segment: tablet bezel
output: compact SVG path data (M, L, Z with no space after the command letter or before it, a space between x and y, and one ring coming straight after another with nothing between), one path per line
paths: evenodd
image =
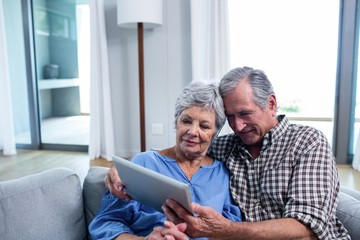
M190 206L191 200L189 188L187 184L174 179L134 163L118 156L113 156L114 163L122 182L126 188L127 194L137 201L153 208L163 213L161 206L165 203L166 199L170 198L175 200L191 213Z

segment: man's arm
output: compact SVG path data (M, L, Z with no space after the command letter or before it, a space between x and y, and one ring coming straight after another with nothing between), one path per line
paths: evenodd
M309 227L307 227L295 219L289 218L263 221L250 223L248 222L233 222L225 218L219 213L209 207L205 207L195 203L192 203L192 212L199 216L196 217L188 213L187 211L174 201L169 199L166 204L166 207L163 209L168 219L176 224L182 221L187 222L187 227L186 234L191 237L206 237L214 239L230 240L233 239L259 239L263 240L284 239L317 239ZM173 210L177 215L177 216L172 212Z
M126 201L130 201L131 199L126 193L125 187L122 184L121 180L115 167L116 166L112 166L109 170L104 179L104 182L106 187L110 192L112 195L117 196L117 197Z

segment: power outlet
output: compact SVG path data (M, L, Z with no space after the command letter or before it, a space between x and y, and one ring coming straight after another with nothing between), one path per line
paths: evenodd
M156 123L152 124L152 134L155 135L163 135L164 133L164 125L160 123Z

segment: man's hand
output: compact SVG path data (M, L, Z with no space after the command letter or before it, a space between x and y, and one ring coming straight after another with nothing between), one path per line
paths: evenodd
M194 215L190 213L175 201L171 199L168 199L165 206L163 206L163 210L168 219L176 224L178 224L185 221L187 225L186 234L193 238L201 237L216 238L221 238L222 234L227 231L232 223L231 221L225 218L219 213L215 210L209 207L205 207L200 205L196 203L192 203L190 207Z
M115 167L113 167L115 166L111 167L104 179L105 185L112 195L116 196L121 199L128 201L129 201L132 199L126 194L125 187L122 183L117 171Z
M187 227L185 223L181 223L177 225L174 224L168 221L165 221L163 227L155 227L151 234L144 239L149 240L157 240L161 239L170 240L187 240L189 239L184 232L186 228Z
M219 239L223 240L228 239L248 239L265 240L282 239L286 240L291 239L300 239L304 240L311 239L317 239L311 229L295 219L289 218L277 219L255 222L233 222L223 217L220 213L209 207L202 206L196 203L192 203L190 207L195 216L190 213L180 205L175 202L174 200L168 199L165 206L163 206L163 210L168 219L176 224L180 222L185 222L187 226L185 233L190 237L194 238L201 237L205 237L213 239Z

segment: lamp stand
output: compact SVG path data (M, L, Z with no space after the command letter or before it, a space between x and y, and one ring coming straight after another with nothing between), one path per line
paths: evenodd
M145 118L145 97L144 76L144 62L143 31L143 23L137 23L138 39L138 50L139 72L139 99L140 121L140 134L141 148L141 152L147 151L146 150L146 139Z

